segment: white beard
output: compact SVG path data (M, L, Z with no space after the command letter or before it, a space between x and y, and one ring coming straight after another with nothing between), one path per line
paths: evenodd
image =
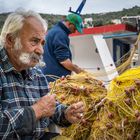
M39 60L39 64L38 62L37 66L42 67L46 66L46 63L41 60Z
M19 60L24 64L29 64L30 62L30 54L28 53L23 53L19 56Z

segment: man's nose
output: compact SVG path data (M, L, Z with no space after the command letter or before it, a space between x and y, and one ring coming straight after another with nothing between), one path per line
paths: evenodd
M42 55L44 52L43 46L41 44L37 46L36 47L35 52L40 55Z

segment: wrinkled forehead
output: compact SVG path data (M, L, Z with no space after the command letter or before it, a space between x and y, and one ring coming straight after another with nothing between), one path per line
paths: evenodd
M24 24L20 32L20 35L23 36L23 35L26 36L31 37L32 36L36 36L43 39L44 38L45 38L46 31L45 31L44 27L41 22L37 19L33 17L30 17L26 19Z

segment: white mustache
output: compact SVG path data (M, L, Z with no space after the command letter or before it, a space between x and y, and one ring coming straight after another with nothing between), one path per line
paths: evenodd
M37 66L44 67L46 65L44 61L43 62L43 57L38 55L34 53L31 55L31 59L34 59L39 61L37 65Z
M34 53L33 52L30 56L29 54L29 59L31 60L35 60L39 61L42 57Z
M25 64L31 63L29 62L32 60L37 60L38 62L37 66L44 67L46 65L44 61L43 62L43 57L37 54L33 53L32 54L26 53L22 53L20 57L20 60Z
M39 60L39 64L38 62L37 66L42 67L46 66L46 63L44 62L45 61Z

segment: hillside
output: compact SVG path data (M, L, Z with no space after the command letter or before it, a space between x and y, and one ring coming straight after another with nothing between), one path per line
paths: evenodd
M127 9L124 8L122 11L114 12L102 13L96 14L92 13L94 14L88 14L82 15L83 20L85 18L93 17L91 18L93 18L93 22L94 26L100 26L108 24L111 24L111 20L114 19L119 19L123 16L135 16L140 15L140 7L138 6L134 6L134 7ZM63 16L65 15L61 15L45 14L41 14L42 17L48 21L49 27L50 28L57 22L65 17ZM7 16L10 13L3 13L1 14L0 15L0 32L1 30L1 29Z

